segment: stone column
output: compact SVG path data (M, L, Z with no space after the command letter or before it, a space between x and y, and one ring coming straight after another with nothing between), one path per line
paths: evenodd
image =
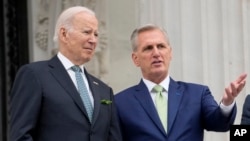
M224 87L228 86L230 81L235 80L237 76L243 72L250 72L249 58L250 54L249 50L250 40L250 21L249 23L250 16L249 1L247 0L240 1L236 0L209 0L211 1L203 0L191 0L187 1L183 0L176 1L168 0L160 1L144 0L140 0L139 8L139 24L150 23L155 23L161 25L166 28L170 37L170 41L173 49L173 58L171 66L170 74L174 79L204 84L209 86L215 98L218 102L220 101L224 91ZM250 90L250 85L248 82L245 87L245 88L237 98L238 113L236 119L235 124L239 124L241 116L242 106L246 95ZM228 132L224 133L206 132L205 136L205 140L229 140Z

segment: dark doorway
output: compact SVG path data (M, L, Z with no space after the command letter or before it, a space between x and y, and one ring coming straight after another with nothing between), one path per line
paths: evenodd
M29 62L29 52L28 41L28 25L27 0L2 0L0 3L0 12L1 16L0 23L0 92L0 141L7 141L8 139L8 95L15 77L15 75L20 66Z

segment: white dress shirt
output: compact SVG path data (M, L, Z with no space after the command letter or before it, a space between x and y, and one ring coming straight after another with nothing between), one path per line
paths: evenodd
M77 82L75 76L75 72L70 68L73 66L75 66L69 59L65 57L62 53L61 54L59 51L57 55L59 59L62 63L64 67L68 73L74 84L77 89ZM85 84L88 91L88 94L90 98L92 105L93 107L94 105L94 101L92 93L89 88L89 86L86 76L84 72L85 71L84 69L84 65L80 65L79 67L80 67L82 71L81 74L83 78Z
M156 92L152 91L154 86L157 85L157 84L151 81L144 78L142 78L143 81L148 89L148 90L150 93L152 99L155 105L155 102ZM169 74L159 85L163 87L163 91L162 93L165 97L166 95L167 101L168 99L168 94L170 79ZM221 102L220 101L220 105L219 105L223 114L227 116L231 113L232 110L235 103L235 100L231 105L227 106L226 106Z

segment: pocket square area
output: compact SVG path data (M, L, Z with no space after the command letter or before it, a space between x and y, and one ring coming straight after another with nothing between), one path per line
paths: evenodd
M101 103L104 104L108 105L112 103L112 101L103 99L102 101L101 99Z

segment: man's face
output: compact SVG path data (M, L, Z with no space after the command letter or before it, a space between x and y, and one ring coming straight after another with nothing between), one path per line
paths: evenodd
M64 55L72 61L75 65L79 65L83 64L87 62L91 59L94 54L97 43L98 35L97 31L98 29L98 22L95 16L82 12L74 16L72 23L72 27L71 29L67 31L66 29L62 28L61 29L60 35L64 38L61 38L64 43L63 47L60 50Z
M167 75L168 74L168 70L171 58L172 58L172 52L171 48L164 35L160 30L156 29L152 30L142 32L138 35L137 42L137 50L132 53L132 58L136 66L140 67L143 75L143 77L156 83L160 83Z

